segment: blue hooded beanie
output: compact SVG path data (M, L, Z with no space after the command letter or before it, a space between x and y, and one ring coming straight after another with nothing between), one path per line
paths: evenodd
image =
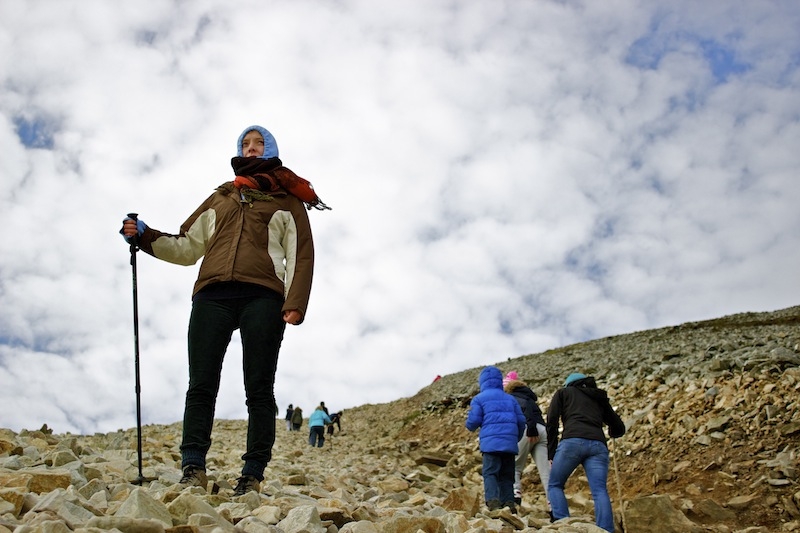
M471 431L481 428L479 436L481 452L518 454L518 442L525 433L526 421L519 404L515 398L503 391L502 378L502 373L497 367L487 366L481 372L479 378L480 392L472 399L466 422L466 428Z
M582 379L586 378L585 374L579 373L571 373L566 379L564 384L564 388L575 382Z
M275 158L279 156L279 153L276 141L274 137L265 127L254 125L247 128L242 132L237 141L237 156L242 158L243 154L242 143L246 134L254 130L259 132L264 140L264 154L258 158L265 159Z

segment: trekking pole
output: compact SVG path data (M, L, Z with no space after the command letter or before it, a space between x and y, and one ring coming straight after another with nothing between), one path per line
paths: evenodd
M617 462L617 446L616 439L612 437L613 447L613 460L619 501L620 503L620 507L622 523L622 527L623 531L627 531L625 516L624 503L622 497L622 492Z
M140 364L139 349L138 322L138 294L137 271L136 253L139 249L138 244L138 233L130 239L130 249L131 257L130 262L132 269L133 319L135 364L135 384L136 404L137 426L137 446L138 468L138 476L135 483L141 486L144 480L142 469L142 439L141 406ZM128 217L137 222L138 213L128 213Z

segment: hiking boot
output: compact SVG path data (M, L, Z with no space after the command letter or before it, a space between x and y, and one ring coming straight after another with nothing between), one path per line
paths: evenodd
M522 498L520 497L514 497L514 503L517 505L521 505L522 501Z
M511 502L507 502L502 504L502 507L507 508L509 509L512 514L517 514L517 509L516 505L512 500Z
M234 496L241 496L245 494L250 491L260 492L260 483L257 478L248 475L244 475L237 479L237 485L234 490Z
M501 508L501 505L499 500L494 499L486 502L487 507L489 511L492 511L497 510Z
M199 467L192 465L188 465L183 470L183 476L179 483L186 487L195 486L202 487L204 490L207 486L207 476L205 470Z

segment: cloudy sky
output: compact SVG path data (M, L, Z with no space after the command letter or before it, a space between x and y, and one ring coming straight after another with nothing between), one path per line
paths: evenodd
M232 178L230 159L242 128L259 123L275 134L284 164L311 181L332 212L310 211L317 253L314 287L305 324L287 329L278 368L276 397L281 413L291 402L310 412L321 399L334 411L413 395L436 377L582 341L742 312L776 310L798 304L800 287L800 4L793 0L551 1L226 0L113 2L100 0L4 0L0 6L0 428L35 429L46 423L57 432L105 432L136 426L131 265L129 249L117 232L125 212L136 211L149 226L172 233L219 184ZM142 416L144 424L180 421L187 381L186 330L197 266L181 267L138 254L138 273ZM246 418L237 334L227 355L217 410L218 418Z

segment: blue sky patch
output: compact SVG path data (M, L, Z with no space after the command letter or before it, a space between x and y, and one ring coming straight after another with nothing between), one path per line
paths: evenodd
M54 145L52 124L41 118L35 118L15 117L13 121L17 135L22 143L26 148L47 149L52 149Z
M704 56L709 65L716 80L720 83L725 83L730 75L743 73L750 69L749 65L737 60L735 50L712 39L700 41L700 46Z
M717 83L725 83L731 75L739 74L750 70L751 66L737 57L736 49L731 43L721 42L715 39L681 31L671 32L661 30L655 23L648 34L642 36L630 45L625 62L641 69L657 70L664 57L685 47L687 43L705 59L714 78Z

